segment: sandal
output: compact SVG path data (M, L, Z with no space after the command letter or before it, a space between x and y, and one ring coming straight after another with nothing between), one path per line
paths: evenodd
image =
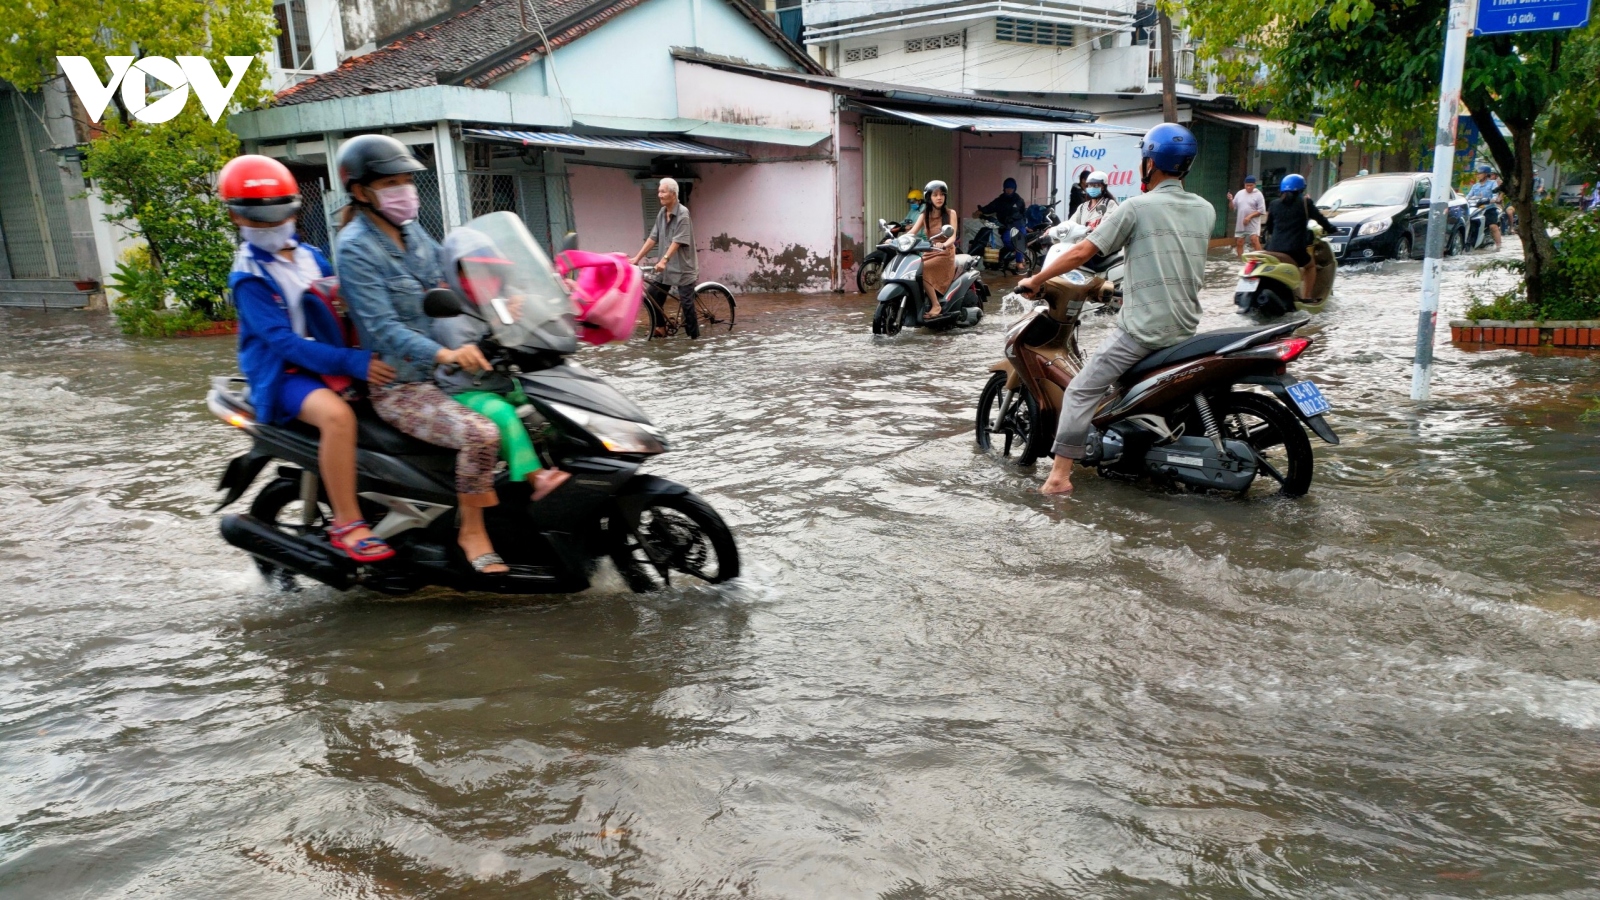
M496 552L490 552L481 555L471 560L470 564L477 573L484 574L503 575L509 572L486 573L489 567L497 565L506 565L503 559Z
M396 553L383 539L371 535L352 542L345 539L353 531L370 527L360 518L341 525L337 525L327 528L327 534L331 544L334 548L343 552L354 561L362 563L378 562L392 558Z

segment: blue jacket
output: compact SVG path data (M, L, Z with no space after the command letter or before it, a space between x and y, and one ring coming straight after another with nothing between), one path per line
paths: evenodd
M339 234L336 240L337 271L340 277L341 293L362 344L396 369L395 383L433 381L434 357L442 347L432 336L432 321L422 311L424 293L444 283L441 246L414 221L401 229L405 247L398 246L362 215L357 215Z
M251 397L258 421L278 425L292 418L286 411L277 409L278 392L290 366L314 375L342 375L365 380L372 354L363 350L346 348L339 322L323 303L311 296L303 301L308 337L302 338L293 330L288 306L281 289L261 264L271 260L271 255L247 243L241 246L228 282L239 321L239 364L249 383ZM325 277L333 273L332 267L319 249L307 245Z

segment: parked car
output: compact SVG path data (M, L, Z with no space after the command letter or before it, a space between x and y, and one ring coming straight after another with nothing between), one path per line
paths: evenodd
M1327 190L1316 201L1335 227L1334 233L1326 236L1337 258L1343 262L1421 257L1426 243L1432 173L1416 172L1360 176L1343 180ZM1446 242L1445 255L1454 255L1464 248L1467 235L1467 203L1452 187L1449 211L1450 230Z

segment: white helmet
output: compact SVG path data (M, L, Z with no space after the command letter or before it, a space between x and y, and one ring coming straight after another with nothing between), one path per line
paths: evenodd
M1091 172L1087 179L1087 184L1095 184L1106 185L1108 182L1108 177L1105 172L1096 170Z

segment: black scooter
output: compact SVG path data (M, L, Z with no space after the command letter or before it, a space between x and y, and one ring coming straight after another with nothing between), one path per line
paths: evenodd
M717 512L687 487L640 471L647 459L667 450L667 441L640 409L591 371L565 357L575 349L569 302L554 275L533 273L518 289L516 276L508 280L508 302L496 297L487 318L493 335L477 344L496 371L512 377L526 395L525 419L547 458L573 477L538 503L530 502L530 485L498 474L494 484L501 503L484 511L491 540L512 571L499 574L476 573L456 544L454 451L415 440L378 419L365 402L358 403L358 493L364 517L397 554L377 564L358 564L331 546L324 532L332 517L317 472L318 433L298 422L276 427L257 421L241 379L215 378L206 403L215 416L253 436L252 449L229 462L218 489L227 491L219 510L237 501L272 461L279 461L271 481L257 494L247 514L224 516L220 527L225 541L252 555L269 581L290 589L297 574L342 590L357 586L399 596L433 584L461 590L507 594L571 593L587 589L601 559L609 557L631 589L640 593L668 586L673 571L716 584L739 576L740 560L732 534ZM512 252L523 224L512 213L492 213L467 224L492 235L503 254L529 269L550 265L529 235L525 252ZM464 313L462 301L451 290L439 287L424 297L424 311L435 319ZM556 286L543 292L567 308L533 323L528 310L539 309L538 291L553 280ZM562 330L554 348L545 337Z
M923 254L934 249L930 241L915 234L902 234L886 244L893 248L895 255L883 273L883 286L879 292L872 328L874 335L896 335L907 325L942 330L954 327L972 327L980 322L990 293L980 276L978 260L970 255L957 254L955 278L940 300L941 310L939 316L927 316L932 304L923 287ZM953 227L946 224L939 234L946 239L955 232Z

